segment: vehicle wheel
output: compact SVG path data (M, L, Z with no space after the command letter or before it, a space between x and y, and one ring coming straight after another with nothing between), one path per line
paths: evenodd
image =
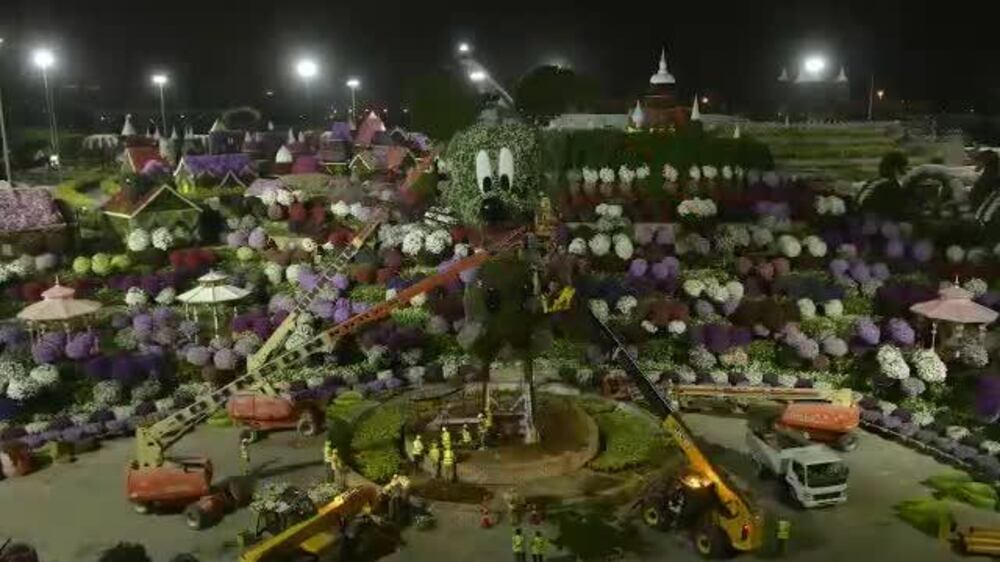
M710 521L705 521L696 528L694 534L694 546L699 555L707 559L717 559L725 557L729 554L730 548L726 537L723 531Z
M643 521L649 526L655 528L660 528L664 521L663 515L660 509L654 505L648 505L643 508L642 515Z
M140 502L135 502L137 503L133 503L133 508L136 513L146 515L144 514L149 514L151 510L151 506L149 504Z
M247 478L234 477L230 479L227 483L226 491L233 504L237 508L241 508L249 505L252 500L253 492L253 483Z
M201 508L198 503L192 503L185 508L184 513L187 526L193 530L200 530L206 527L208 523L208 518L206 513Z
M841 451L848 452L855 450L858 445L858 439L855 433L851 432L843 435L836 440L834 444L835 448Z
M318 429L318 425L315 414L310 411L302 414L299 419L297 425L297 430L301 435L308 436L313 436L317 434Z
M804 508L797 498L791 486L787 482L783 482L782 485L781 497L784 503L789 507L795 510L800 510Z

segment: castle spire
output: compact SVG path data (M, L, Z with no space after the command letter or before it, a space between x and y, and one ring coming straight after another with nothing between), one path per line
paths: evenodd
M645 120L645 116L640 103L637 99L635 106L630 115L631 120L633 124L636 128L642 128Z
M839 73L835 80L836 82L840 83L844 83L848 82L848 79L846 75L845 69L843 65L841 65Z
M701 116L699 106L699 101L697 96L695 96L694 101L692 106L690 120L693 121L701 121Z
M674 76L669 72L666 59L665 48L662 48L659 62L658 71L650 77L650 85L671 85L676 83Z
M788 82L789 80L789 75L786 67L782 67L781 72L777 80L780 82Z

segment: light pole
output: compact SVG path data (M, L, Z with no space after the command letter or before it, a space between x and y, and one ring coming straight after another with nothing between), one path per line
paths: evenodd
M318 73L318 65L313 59L305 58L298 61L295 68L297 74L303 81L305 85L306 101L306 120L309 121L311 110L311 96L310 83L315 78Z
M478 84L486 83L500 94L504 101L511 107L516 107L513 98L485 69L480 66L470 71L468 76L471 81Z
M356 120L356 90L360 87L361 83L358 78L353 77L348 79L346 83L351 92L351 116L352 120Z
M160 104L161 120L161 129L163 136L168 134L166 113L165 108L165 103L164 88L167 84L169 80L167 75L162 73L152 74L151 82L158 87Z
M55 58L52 52L47 49L44 48L36 50L33 54L33 63L41 70L43 81L47 109L49 117L50 135L50 141L53 161L58 163L58 154L59 150L58 133L54 104L54 98L50 90L47 77L49 68L53 66L55 62Z
M9 145L6 131L5 116L2 93L2 88L0 88L0 143L2 143L3 156L5 175L8 182L13 186L13 180L10 163L9 150ZM0 48L2 48L5 40L0 36Z

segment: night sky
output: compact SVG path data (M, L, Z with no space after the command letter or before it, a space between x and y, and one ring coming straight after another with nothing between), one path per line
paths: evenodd
M297 55L312 54L323 66L312 94L321 100L343 105L349 94L343 84L349 74L362 78L365 98L398 109L406 81L433 67L451 64L456 42L466 39L475 45L477 57L508 87L530 67L549 62L565 64L598 80L604 99L628 99L644 89L661 46L665 44L682 92L714 91L737 104L774 80L783 64L791 65L805 51L828 53L834 66L846 64L854 98L864 98L869 76L874 72L878 86L897 97L949 103L949 108L975 103L979 111L990 111L999 98L997 26L981 7L960 3L889 0L693 2L658 2L650 9L637 2L463 2L190 0L155 2L107 0L0 0L0 34L7 39L3 50L4 88L23 96L37 90L38 74L27 63L31 46L50 44L60 59L57 78L63 97L83 96L89 104L110 110L155 110L155 90L148 84L151 71L158 67L170 72L169 104L178 108L222 108L241 104L262 105L266 89L274 91L276 103L300 103L303 89L292 71Z

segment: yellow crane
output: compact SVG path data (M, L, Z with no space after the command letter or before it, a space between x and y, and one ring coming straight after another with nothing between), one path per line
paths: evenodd
M658 523L670 518L675 526L686 525L693 527L694 547L703 557L716 558L734 552L747 552L757 550L763 542L763 517L743 491L739 490L697 445L690 430L658 388L645 376L634 359L615 333L591 310L589 314L612 349L612 356L631 378L648 405L662 420L662 426L686 457L689 470L671 483L667 497L646 498L643 517L650 523Z

